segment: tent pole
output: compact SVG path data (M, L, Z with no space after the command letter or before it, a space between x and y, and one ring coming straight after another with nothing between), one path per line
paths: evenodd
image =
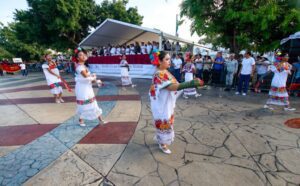
M159 37L159 49L161 52L162 48L162 37L163 39L162 34L160 34Z

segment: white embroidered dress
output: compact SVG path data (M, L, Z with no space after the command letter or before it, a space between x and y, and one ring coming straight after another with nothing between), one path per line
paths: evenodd
M132 83L131 79L129 75L129 72L127 67L128 63L126 60L121 60L120 64L121 70L121 76L122 86L124 86L131 85Z
M276 66L272 65L270 69L274 74L269 92L269 99L267 100L267 104L277 105L282 106L288 106L289 104L289 97L288 93L286 89L286 85L287 79L291 69L289 65L286 69L282 68L277 68Z
M90 77L85 77L80 73L83 71L88 69L83 65L78 65L76 68L76 75L75 80L76 84L75 87L75 91L77 103L77 109L76 113L78 114L81 119L92 120L96 119L102 114L102 110L99 107L96 100L94 92L92 86L92 81L96 80L96 78L89 76ZM90 72L87 73L90 75Z
M194 79L194 73L193 73L196 69L195 70L195 65L191 63L186 63L184 66L182 71L185 73L185 82L188 82ZM187 88L183 90L185 96L186 95L195 95L197 94L196 89L197 88Z
M63 92L62 88L62 84L61 79L57 78L57 77L50 73L49 73L48 69L50 70L57 75L60 75L59 71L56 65L52 65L48 66L50 65L46 63L42 65L42 68L46 78L47 84L51 89L51 91L50 89L51 94L55 94L55 95L59 94Z
M174 140L174 130L173 126L174 120L174 110L177 98L181 93L177 91L170 91L165 88L173 83L177 83L177 80L166 70L164 71L157 71L154 75L152 81L152 86L151 84L149 95L150 95L151 109L153 117L154 123L155 128L156 126L156 139L159 144L165 144L170 145Z

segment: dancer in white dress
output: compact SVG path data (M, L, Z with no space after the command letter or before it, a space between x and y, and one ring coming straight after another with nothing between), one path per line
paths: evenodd
M129 67L128 63L126 59L126 55L124 55L123 54L122 59L120 63L121 71L121 78L122 86L127 86L132 85L130 86L135 87L134 83L133 85L131 79L129 75Z
M182 71L184 74L185 72L185 82L188 82L194 79L194 74L196 73L196 69L194 64L191 61L190 57L186 59L186 64L183 66ZM184 94L183 97L186 99L188 99L188 96L192 95L196 97L196 98L202 95L200 94L198 94L196 90L196 88L188 88L183 90Z
M79 116L79 122L80 126L86 126L84 122L84 120L93 120L98 118L100 122L104 124L108 122L102 120L101 114L102 116L102 111L99 107L96 100L92 85L93 82L97 82L98 84L102 84L101 80L96 80L96 76L95 74L91 74L87 68L84 64L87 60L87 56L84 50L78 47L75 51L75 56L77 60L76 74L75 81L76 82L75 89L77 105L77 110L76 112Z
M203 86L203 82L199 79L195 79L189 82L178 83L176 79L167 69L170 68L170 55L162 51L157 53L152 53L150 57L153 65L157 66L157 69L153 76L152 82L149 93L152 113L154 122L154 126L156 127L156 133L154 137L158 144L160 149L167 154L172 153L168 147L174 140L174 111L177 97L178 97L183 89L188 88Z
M271 84L271 87L269 91L269 98L267 101L266 105L264 105L264 108L267 108L273 110L273 109L270 105L284 106L284 110L287 111L292 111L296 110L295 108L291 108L290 105L289 100L289 96L286 89L286 84L288 76L291 72L292 67L288 62L288 56L285 54L281 54L281 62L275 63L271 66L271 70L274 74Z
M51 90L50 91L54 96L56 104L57 103L63 103L64 101L62 98L62 94L63 92L62 87L62 83L59 71L55 62L53 60L52 62L52 57L50 54L46 54L45 57L46 63L42 65L42 68L46 78L47 84L49 86Z

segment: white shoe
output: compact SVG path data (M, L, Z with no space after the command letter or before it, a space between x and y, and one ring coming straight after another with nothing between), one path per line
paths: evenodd
M132 88L136 87L136 85L134 84L132 84Z
M239 95L241 93L237 92L236 91L235 95Z
M267 105L263 105L265 106L262 108L267 109L273 110L275 109Z
M295 111L297 109L289 107L288 108L284 108L285 111Z
M242 93L242 96L246 96L247 94L246 93Z
M66 102L64 101L61 97L59 101L62 103Z
M87 125L84 123L80 123L78 124L82 127L85 127Z
M166 147L162 147L160 143L159 146L159 148L166 154L171 154L172 153L171 150Z
M59 104L61 103L61 101L57 99L56 100L55 102Z
M202 94L196 94L195 96L196 98L202 96Z
M183 94L183 98L188 99L188 96L184 95Z
M100 121L103 125L108 123L108 121L103 120L101 121Z

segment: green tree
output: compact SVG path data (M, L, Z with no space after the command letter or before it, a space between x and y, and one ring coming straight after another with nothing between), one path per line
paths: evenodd
M0 61L4 59L9 59L13 57L13 55L5 49L2 47L0 47Z
M130 23L138 25L142 25L143 16L139 15L138 10L136 7L130 7L126 10L126 5L128 4L128 0L120 0L114 1L104 0L101 4L97 6L96 14L97 18L97 22L98 26L100 24L108 18L114 19Z
M0 59L1 57L5 58L20 57L25 60L32 60L30 59L38 60L44 49L36 43L27 44L18 39L14 30L15 30L15 24L13 23L6 26L2 24L0 24L0 47L1 45L0 52Z
M18 10L15 12L16 30L17 37L21 40L27 43L35 42L45 46L51 47L57 49L64 49L68 47L73 47L88 34L90 27L96 26L96 3L92 0L27 0L29 8L28 10Z
M300 28L300 15L299 4L297 8L297 0L184 0L181 5L181 16L186 16L192 20L191 32L195 32L199 35L206 35L206 40L216 46L220 46L230 48L231 52L237 53L243 49L249 49L261 52L273 50L277 48L281 39L299 30Z
M136 8L130 8L126 9L126 5L129 1L119 1L113 2L107 1L103 1L101 5L97 5L94 0L27 0L29 6L29 10L18 10L15 12L16 32L18 38L26 43L30 43L35 42L41 45L61 50L63 49L75 47L83 38L87 36L90 31L101 23L107 18L112 18L136 24L141 24L143 17L139 15Z

